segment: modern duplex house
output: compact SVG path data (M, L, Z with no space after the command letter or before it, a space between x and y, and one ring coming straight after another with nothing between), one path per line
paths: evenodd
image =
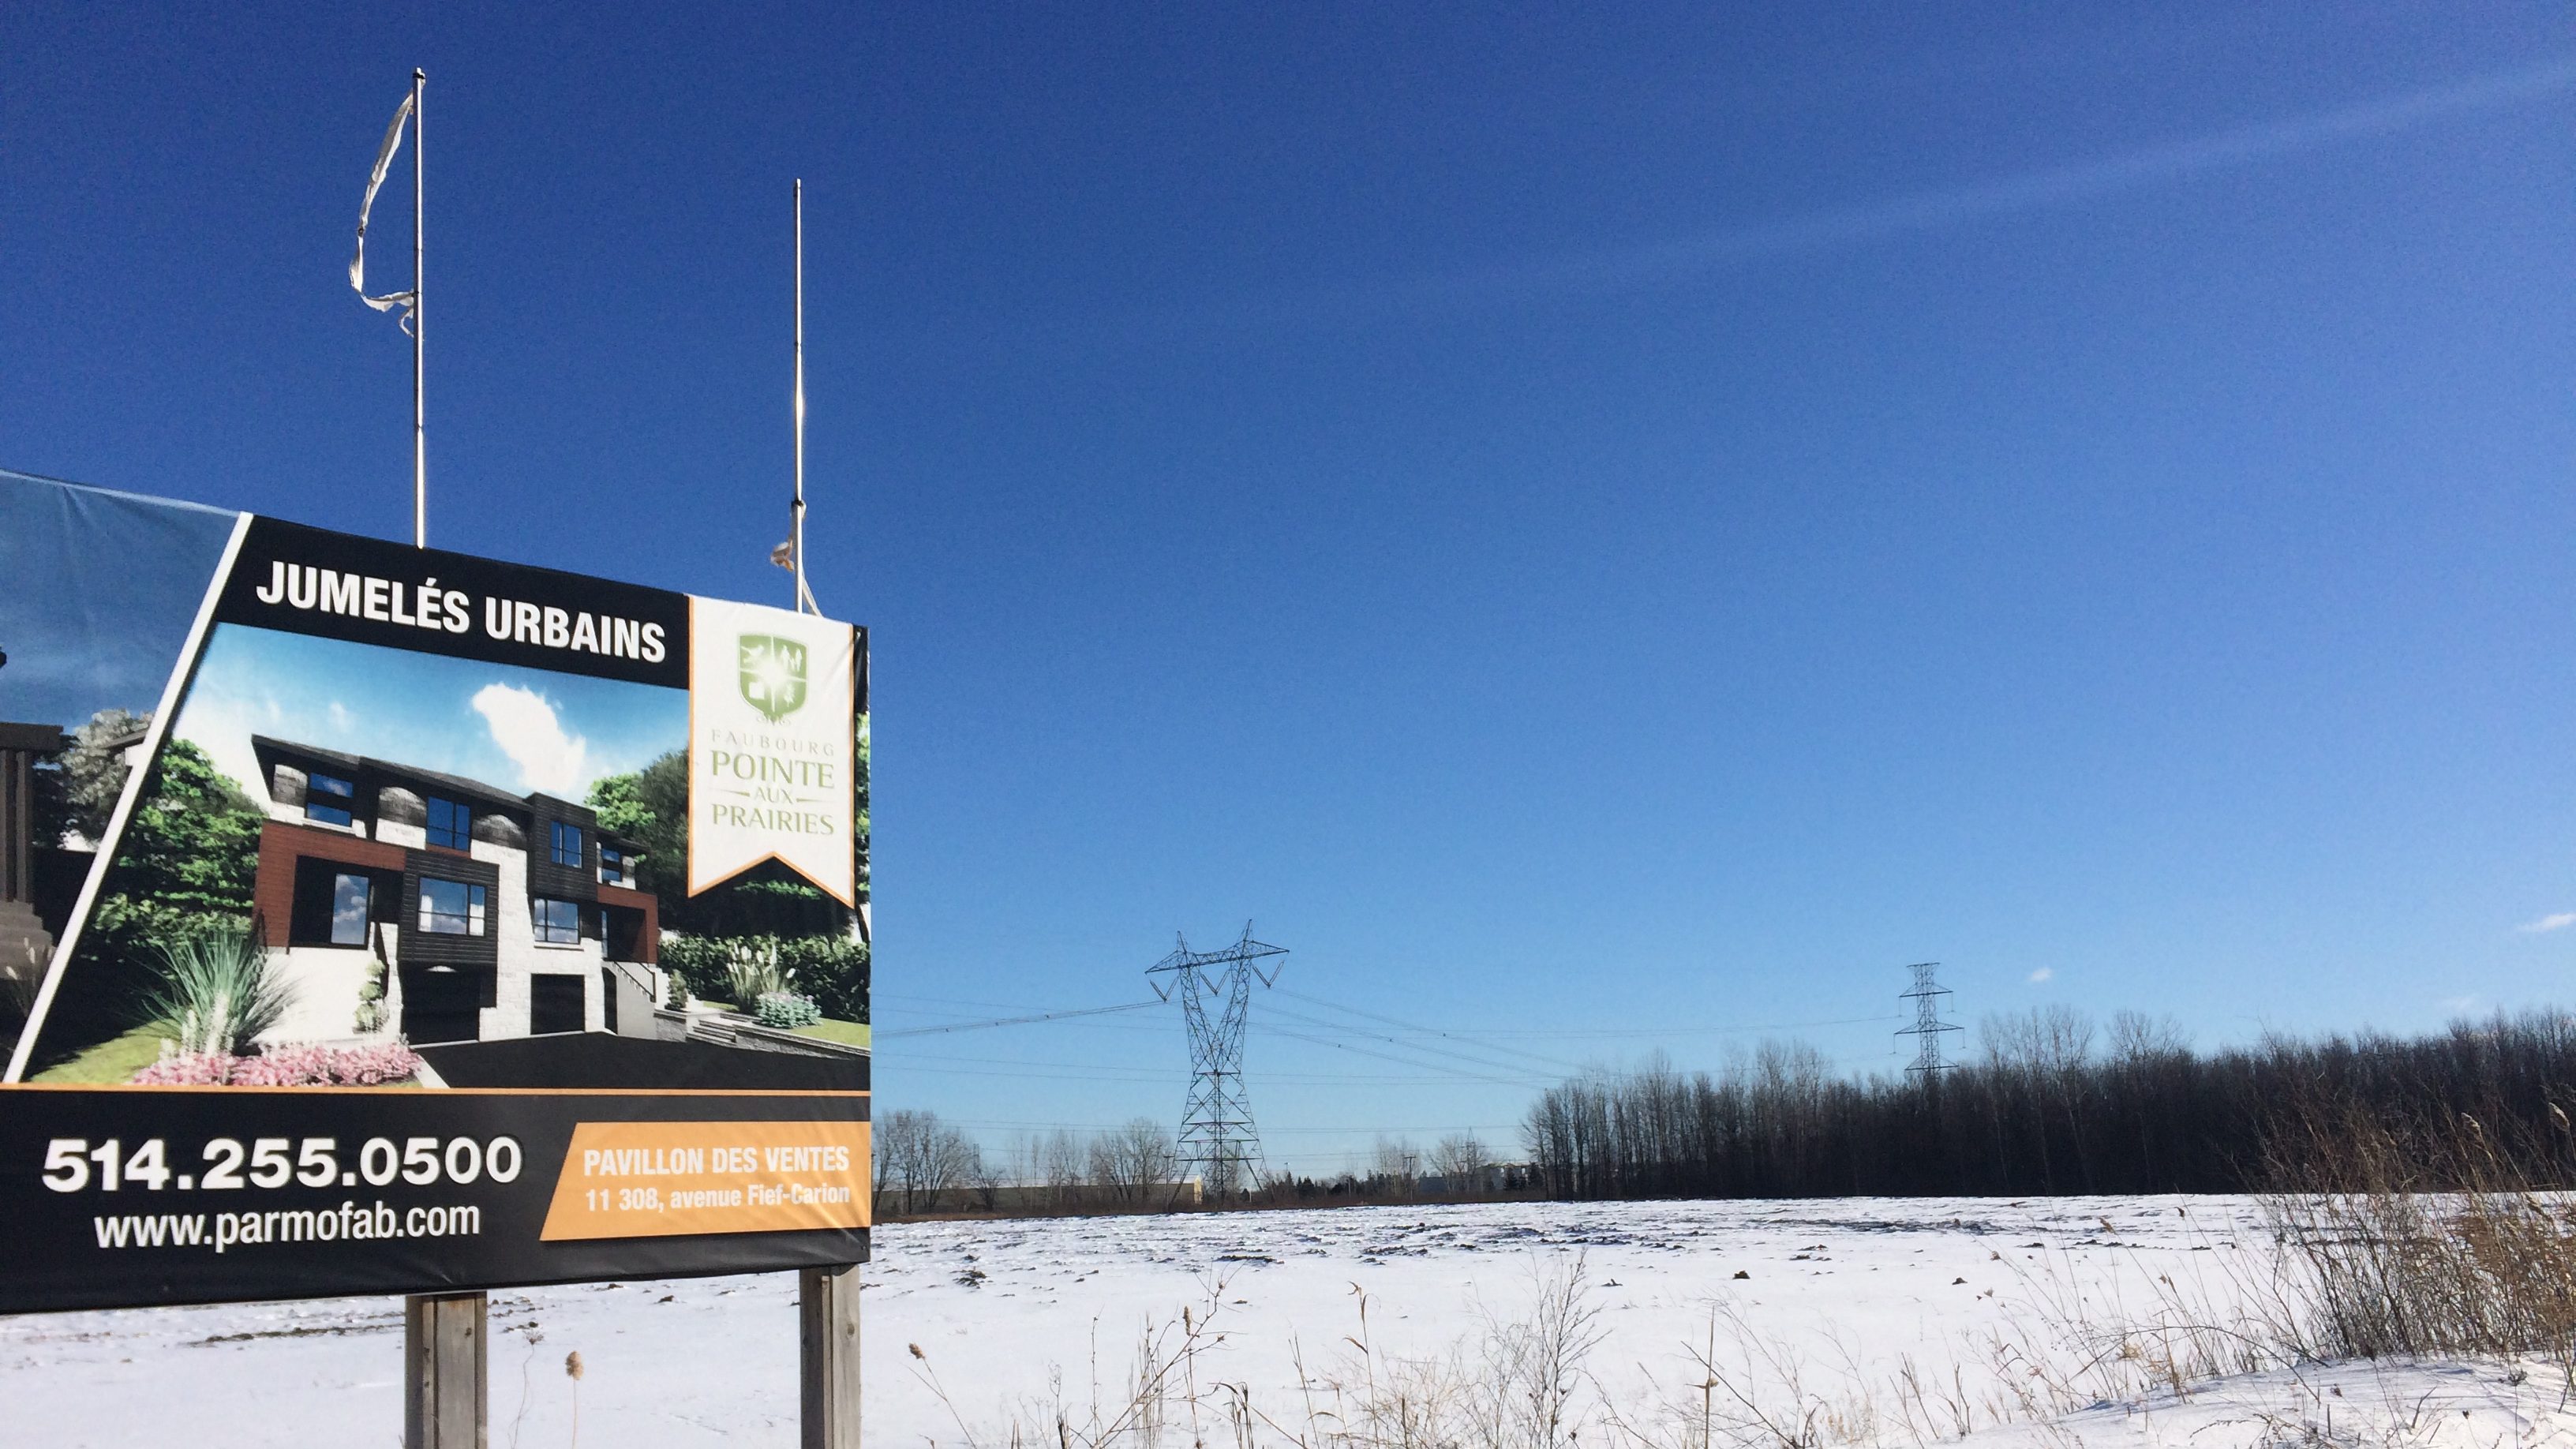
M593 1030L651 1037L666 984L658 965L659 925L656 898L635 888L636 844L600 828L593 810L543 794L518 795L462 777L256 735L252 742L268 795L254 891L258 926L294 991L291 1013L268 1037L281 1042L401 1035L418 1045Z

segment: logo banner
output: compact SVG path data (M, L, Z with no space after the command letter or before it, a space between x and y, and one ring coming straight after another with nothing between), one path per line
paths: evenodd
M766 860L776 860L846 906L856 904L855 710L860 648L854 627L809 615L731 601L691 599L690 681L689 890L694 896Z

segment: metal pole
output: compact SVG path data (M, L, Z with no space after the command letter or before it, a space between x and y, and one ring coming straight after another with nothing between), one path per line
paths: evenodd
M861 1422L860 1316L861 1270L858 1265L801 1269L799 1305L800 1334L801 1422L800 1449L859 1449Z
M422 103L426 71L415 68L413 107L415 178L415 270L411 312L411 329L414 346L414 546L426 547L425 430L423 344L424 318L422 274L423 270L425 170L423 159Z
M805 411L803 332L802 242L802 178L794 182L794 499L792 509L791 553L794 574L792 608L801 613L807 610L805 547Z
M410 1296L405 1306L405 1449L488 1449L488 1299L482 1292ZM414 282L410 316L414 355L414 546L426 548L424 308L425 173L423 131L424 70L415 68L412 112L415 175Z

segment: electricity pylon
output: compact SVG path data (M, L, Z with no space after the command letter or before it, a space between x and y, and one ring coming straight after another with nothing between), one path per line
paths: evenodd
M1161 999L1181 998L1190 1045L1194 1077L1178 1138L1183 1168L1199 1168L1203 1189L1211 1196L1227 1196L1258 1184L1260 1149L1241 1074L1251 986L1256 977L1265 988L1275 982L1280 966L1263 975L1257 961L1286 954L1287 949L1254 941L1249 921L1239 942L1217 952L1194 952L1176 935L1176 950L1148 970L1149 980ZM1211 1016L1209 1000L1223 995L1221 1011ZM1168 986L1149 979L1165 973L1177 978Z
M1954 1065L1944 1060L1942 1050L1942 1033L1962 1031L1961 1027L1941 1020L1939 998L1953 994L1947 989L1939 986L1935 978L1938 962L1924 962L1908 966L1913 978L1912 989L1900 995L1900 1000L1915 1001L1916 1019L1912 1026L1899 1029L1895 1034L1916 1036L1918 1041L1915 1061L1907 1069L1910 1076L1927 1081Z

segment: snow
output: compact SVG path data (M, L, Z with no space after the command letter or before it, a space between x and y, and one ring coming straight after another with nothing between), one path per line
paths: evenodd
M1147 1333L1176 1344L1185 1306L1202 1344L1184 1370L1217 1415L1216 1383L1241 1384L1260 1414L1302 1430L1310 1402L1349 1409L1373 1369L1383 1385L1434 1361L1479 1365L1498 1325L1527 1322L1545 1284L1575 1266L1600 1339L1583 1366L1632 1432L1673 1444L1705 1381L1694 1348L1767 1415L1832 1443L1958 1442L1964 1406L1969 1444L2576 1443L2553 1368L2489 1363L2277 1367L2211 1379L2189 1359L2168 1374L2160 1356L2200 1339L2131 1334L2125 1359L2115 1325L2233 1322L2261 1310L2271 1255L2252 1202L2219 1198L1488 1204L899 1226L880 1229L863 1299L867 1437L881 1446L1008 1444L1012 1419L1051 1438L1059 1406L1076 1428L1115 1417ZM401 1304L360 1299L0 1319L0 1444L132 1445L180 1436L195 1449L280 1443L398 1444ZM793 1274L495 1292L490 1386L495 1449L588 1442L637 1448L796 1442L796 1333ZM1720 1426L1750 1417L1717 1394Z

